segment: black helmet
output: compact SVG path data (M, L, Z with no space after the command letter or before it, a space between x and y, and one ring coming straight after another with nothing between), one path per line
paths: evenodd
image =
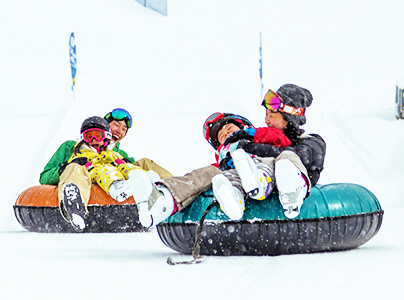
M109 132L110 130L109 123L103 118L96 116L92 116L94 117L90 117L84 120L82 124L80 133L82 133L86 130L89 129L96 128Z
M225 125L229 123L233 123L240 128L241 131L246 126L253 126L253 124L247 119L239 115L234 114L230 113L222 113L218 112L209 116L205 121L203 127L203 134L206 140L211 144L213 148L217 150L220 144L217 140L217 135L220 129Z

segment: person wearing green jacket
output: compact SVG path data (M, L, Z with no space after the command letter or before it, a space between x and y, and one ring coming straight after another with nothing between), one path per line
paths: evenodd
M71 156L74 148L78 141L72 140L68 140L61 144L61 145L58 149L53 155L49 161L46 165L43 171L41 172L39 181L41 185L58 185L60 181L59 169L63 165L67 164L68 160ZM113 151L117 152L123 156L128 162L135 163L134 157L129 157L127 153L119 148L120 146L120 142L118 142L113 149Z
M40 175L39 181L41 185L58 185L59 210L66 221L70 222L76 232L81 232L86 228L82 221L88 215L87 206L91 192L91 178L85 165L87 162L82 160L78 160L68 163L69 158L72 156L73 150L78 141L72 140L68 140L61 144L61 145L53 155ZM112 135L111 142L115 144L113 151L117 152L122 155L124 161L138 166L147 171L152 170L156 172L162 179L172 177L173 175L150 159L144 158L136 161L120 148L120 142L126 135L128 130L132 125L132 118L128 111L121 108L117 108L106 114L104 119L108 121ZM81 217L77 218L71 217L71 213L67 214L66 210L71 209L68 207L64 207L63 202L77 204L78 202L79 211L75 212ZM62 201L64 197L72 197L75 201Z

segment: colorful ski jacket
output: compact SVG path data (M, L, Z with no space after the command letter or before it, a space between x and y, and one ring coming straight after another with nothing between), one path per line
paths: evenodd
M111 147L107 147L107 149L103 151L99 152L98 152L93 148L85 144L84 144L79 148L80 153L76 153L71 156L68 161L68 163L79 157L83 157L87 158L88 161L92 163L93 167L97 167L100 165L111 164L115 166L114 164L117 159L122 160L124 157L120 154L112 149Z
M47 184L48 185L57 185L60 180L58 171L60 167L63 163L67 163L69 159L72 155L73 150L78 141L68 140L62 144L54 154L46 165L44 169L41 173L39 182L43 185ZM120 143L117 143L113 149L114 151L119 153L126 159L130 160L131 162L135 162L134 157L129 157L127 153L123 150L119 149Z
M288 137L284 134L283 130L271 127L260 127L256 129L254 137L252 143L257 144L268 144L274 147L279 147L283 148L291 145L292 144ZM224 159L231 150L230 144L225 147L224 148L222 143L218 148L215 154L216 162L213 166L220 168L220 163L222 159ZM245 151L251 154L255 154L247 151Z

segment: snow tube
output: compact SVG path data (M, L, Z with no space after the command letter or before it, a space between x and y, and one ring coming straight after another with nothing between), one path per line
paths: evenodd
M261 201L250 199L246 200L246 207L242 221L230 221L216 204L206 216L200 239L200 255L275 255L347 250L352 249L364 244L377 234L382 222L383 211L376 197L367 189L359 185L340 183L341 184L318 185L312 188L310 197L306 199L299 215L296 219L287 219L284 215L276 193L272 193L269 197ZM195 243L195 236L199 221L207 207L212 203L213 195L211 190L199 197L188 207L172 216L157 226L158 234L165 245L183 254L192 254Z
M14 211L16 218L21 225L23 227L29 231L48 233L70 233L74 232L72 226L61 215L59 211L58 190L57 186L45 185L30 187L19 195L14 206ZM144 228L139 221L137 207L132 196L123 202L117 202L96 185L92 185L88 207L89 215L86 221L86 228L84 232L98 233L107 232L134 232L143 231Z

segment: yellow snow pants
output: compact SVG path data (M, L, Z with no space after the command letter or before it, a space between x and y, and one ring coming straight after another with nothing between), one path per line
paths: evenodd
M74 163L72 164L68 164L66 168L60 177L60 181L58 185L58 192L59 204L63 196L63 188L66 184L71 183L75 184L79 189L86 211L88 203L90 197L91 191L92 178L95 178L88 171L86 167ZM132 164L126 164L124 166L131 165L135 168L140 168L146 171L153 170L163 179L168 178L173 176L170 172L163 168L152 160L147 158L143 158ZM111 167L116 169L115 170L111 169L112 172L121 180L127 179L127 174L131 168L121 167L120 171L118 167L119 175L115 172L117 167ZM106 180L104 186L103 190L108 193L111 180ZM103 171L98 169L92 171L95 176L100 177ZM108 170L104 170L105 173ZM99 183L94 181L94 183Z
M142 170L146 172L145 170L140 167L134 165L129 163L123 164L117 166L109 165L110 164L102 165L97 165L89 172L93 183L99 185L105 192L109 194L109 190L110 186L114 181L123 180L127 180L129 172L134 169L138 169Z

